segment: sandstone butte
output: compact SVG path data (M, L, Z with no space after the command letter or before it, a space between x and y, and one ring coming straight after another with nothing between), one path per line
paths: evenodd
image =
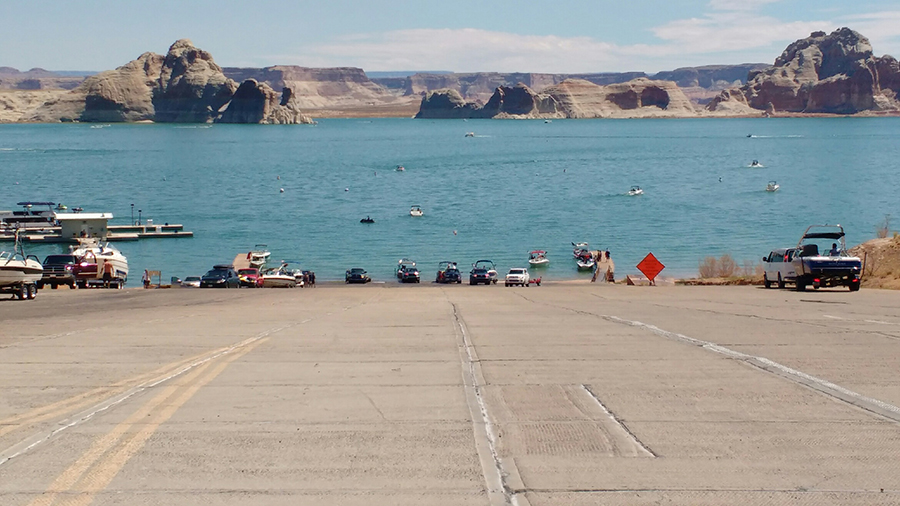
M900 113L900 65L892 56L875 57L868 39L847 27L831 33L816 32L789 45L773 65L747 64L685 68L659 73L651 78L642 72L581 74L502 73L440 74L419 73L403 77L370 78L359 68L331 68L317 69L294 66L259 68L220 68L209 53L196 48L189 40L178 40L164 56L148 52L121 67L80 80L37 69L21 72L0 66L0 122L115 121L283 123L308 123L310 114L327 117L510 118L592 118L709 117L824 114L829 115L883 115Z
M423 97L417 118L610 118L740 116L820 114L897 114L900 110L900 66L892 56L875 57L868 39L848 28L842 28L830 34L816 32L789 45L772 66L750 71L746 85L724 90L704 108L698 110L675 82L638 78L627 82L602 86L580 79L570 79L536 92L522 83L514 87L499 86L484 107L467 100L454 88L431 91Z
M22 115L20 121L35 122L82 121L93 122L131 122L144 121L186 123L206 123L223 121L233 123L292 124L311 123L311 119L303 114L291 90L286 87L279 96L269 85L248 79L239 85L227 77L208 52L198 49L186 38L173 43L165 56L147 52L119 68L89 77L74 90L57 94Z

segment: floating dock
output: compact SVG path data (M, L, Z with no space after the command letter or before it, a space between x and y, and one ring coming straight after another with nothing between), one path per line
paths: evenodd
M193 237L193 232L185 231L182 224L168 224L162 225L150 224L148 225L111 225L106 228L106 237L102 240L110 242L133 241L144 239L179 238ZM53 243L78 244L78 237L67 237L62 235L62 226L49 226L39 229L25 230L20 233L20 239L32 243ZM0 241L14 241L14 230L4 231L0 232Z

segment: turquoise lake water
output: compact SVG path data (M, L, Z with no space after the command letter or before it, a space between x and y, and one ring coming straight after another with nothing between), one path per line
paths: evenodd
M738 260L756 261L774 247L794 245L806 226L815 223L844 224L850 245L870 239L887 212L900 219L900 142L900 118L806 118L798 119L573 120L539 121L375 119L320 120L316 126L178 125L0 125L0 209L13 209L19 200L47 200L83 207L86 212L113 212L113 225L130 223L132 202L145 220L183 224L196 237L116 243L130 261L131 286L137 286L142 269L162 270L164 277L198 275L259 243L267 244L274 259L297 260L321 279L341 279L349 267L365 267L375 279L393 282L393 268L400 257L414 258L428 281L442 259L468 265L480 258L493 258L501 271L526 264L530 249L548 249L551 265L542 272L547 280L590 277L575 270L570 242L589 241L593 249L610 249L620 277L652 251L667 267L663 275L695 275L701 257L730 253ZM40 257L67 248L60 245L25 246ZM412 204L421 205L426 216L412 219L407 212ZM625 195L631 185L640 185L646 194L634 198ZM776 179L781 188L777 193L764 192L767 181ZM367 214L377 221L372 226L358 223ZM765 168L746 167L756 158Z

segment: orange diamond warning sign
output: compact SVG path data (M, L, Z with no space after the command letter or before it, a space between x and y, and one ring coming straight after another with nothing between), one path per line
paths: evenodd
M636 267L652 282L665 267L652 253L649 253Z

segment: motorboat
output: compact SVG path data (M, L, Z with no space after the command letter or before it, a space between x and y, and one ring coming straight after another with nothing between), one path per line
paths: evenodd
M420 217L424 216L424 212L422 210L420 206L416 205L412 206L409 212L410 216L415 217Z
M578 270L593 270L596 264L594 257L589 253L585 254L580 257L576 258L576 263Z
M473 132L467 132L465 135L465 137L475 137L475 133Z
M15 237L15 243L14 250L10 252L4 251L0 253L0 293L10 293L22 300L35 298L37 291L37 282L41 280L43 272L42 264L36 256L32 255L26 256L19 240L17 231Z
M749 167L754 168L763 168L764 166L758 160L754 160L750 163Z
M406 170L404 166L398 164L395 170L401 172L405 171Z
M486 269L489 276L492 281L492 283L496 284L498 276L498 272L495 265L493 261L488 259L484 259L478 260L473 264L473 269L477 269L481 268Z
M79 239L79 246L71 250L70 254L77 257L79 261L75 268L76 285L80 288L103 285L118 288L123 288L127 281L129 269L127 258L115 247L108 243L103 243L95 238ZM106 264L111 264L112 279L108 285L103 278Z
M287 263L282 263L279 267L267 269L261 274L262 282L262 287L267 288L293 288L297 286L297 280L294 271L290 269Z
M549 260L547 257L547 252L542 250L534 250L529 253L529 264L534 267L541 267L549 265Z
M766 191L769 192L773 192L777 191L780 187L781 186L777 184L777 182L773 180L774 181L769 181L766 187Z
M367 217L360 220L360 223L371 224L375 223L375 220L368 216Z
M640 186L632 186L630 190L627 193L627 195L632 196L643 195L644 191L642 190Z
M256 244L253 250L249 251L247 255L247 259L249 264L249 268L263 269L271 254L268 250L266 244Z
M35 229L41 229L58 225L55 207L57 203L51 202L38 202L26 201L24 202L19 202L15 205L23 207L23 211L0 211L0 228L24 230Z
M589 244L586 242L577 242L579 243L572 242L573 250L573 255L576 259L586 254L589 254Z

